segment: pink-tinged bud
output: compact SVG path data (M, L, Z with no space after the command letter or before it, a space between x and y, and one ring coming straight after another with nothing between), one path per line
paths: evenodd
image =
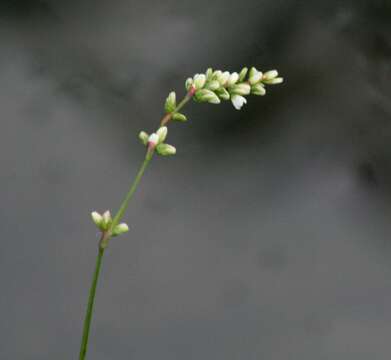
M148 144L150 147L154 147L158 144L159 140L159 136L155 133L153 133L149 136L148 140Z

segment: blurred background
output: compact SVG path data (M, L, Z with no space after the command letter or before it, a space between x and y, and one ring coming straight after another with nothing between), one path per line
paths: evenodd
M287 82L269 89L266 97L250 97L247 105L238 113L228 101L218 106L204 104L187 106L188 123L170 125L169 142L178 147L177 157L154 159L126 215L132 231L111 243L105 255L98 291L88 359L95 360L122 359L284 360L332 360L390 359L391 346L391 1L299 1L287 0L203 1L67 0L2 0L0 4L0 172L2 248L0 254L0 359L77 359L88 290L96 256L98 235L89 215L92 210L116 210L145 153L136 136L140 130L154 131L162 114L164 100L171 89L184 94L184 79L209 67L237 72L243 66L255 66L262 70L277 69Z

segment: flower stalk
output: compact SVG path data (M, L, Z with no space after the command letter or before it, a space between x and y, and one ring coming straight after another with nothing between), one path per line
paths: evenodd
M245 67L238 73L218 70L214 71L210 68L203 74L197 74L192 78L187 79L185 85L187 92L184 98L177 105L175 92L171 92L168 96L165 103L165 114L161 119L159 129L150 135L144 131L139 132L139 138L146 149L145 157L137 173L114 218L112 218L110 212L106 211L102 214L95 211L91 213L92 220L101 232L101 238L99 244L95 268L90 289L84 323L80 351L79 360L85 360L88 348L89 334L94 307L96 291L104 253L111 239L130 230L126 223L120 223L139 184L147 168L155 153L162 156L170 156L176 153L175 147L165 142L168 132L167 126L170 121L176 121L183 122L187 120L186 116L179 111L192 99L198 102L206 102L218 105L222 100L230 100L235 108L239 111L247 101L245 97L250 94L257 95L266 95L265 84L270 85L282 83L284 78L278 77L278 71L274 70L263 73L252 67L249 72Z

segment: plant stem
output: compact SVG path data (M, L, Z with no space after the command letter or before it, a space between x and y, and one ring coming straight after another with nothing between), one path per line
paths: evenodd
M103 232L102 235L99 246L95 269L91 286L89 296L83 330L79 360L84 360L86 356L88 345L90 327L94 308L94 303L96 291L103 255L105 250L112 235L112 230L118 225L125 213L131 199L136 190L145 171L154 154L154 148L148 147L146 155L142 164L129 190L121 204L119 209L113 219L109 229ZM190 90L187 94L174 110L174 112L178 111L191 99L194 94L194 90ZM161 126L166 125L171 119L173 113L168 113L161 119Z
M83 330L79 360L84 360L86 356L88 344L90 327L91 323L94 306L94 302L101 265L104 252L111 237L111 231L119 222L122 218L133 195L153 155L153 149L152 151L148 149L146 156L128 192L119 209L112 222L111 228L107 231L103 232L99 246L95 269L91 286L89 296Z
M135 191L149 163L153 156L154 150L148 149L144 160L131 186L123 201L112 222L111 229L113 229L121 220Z
M99 249L96 261L95 272L94 270L93 278L89 294L88 304L87 307L83 330L82 340L81 344L79 360L84 360L86 357L89 335L90 326L92 317L94 302L96 291L97 284L101 266L103 254L105 249L100 246L99 245Z

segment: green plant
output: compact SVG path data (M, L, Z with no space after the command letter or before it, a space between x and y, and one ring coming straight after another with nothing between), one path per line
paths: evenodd
M197 74L192 78L187 79L185 85L187 92L184 98L177 104L175 92L171 92L165 101L165 114L160 122L160 126L157 131L151 134L141 131L139 137L142 143L146 148L146 154L142 164L119 209L113 218L108 210L101 214L95 211L91 213L92 219L101 233L95 269L89 295L83 330L79 360L85 360L87 352L89 333L93 311L96 289L104 253L111 239L128 231L128 224L120 223L144 173L155 153L162 156L174 155L176 151L174 146L165 143L168 132L167 126L170 121L176 121L183 122L188 120L180 111L192 98L197 102L206 102L218 105L222 100L230 100L235 108L239 111L247 101L245 96L252 94L262 96L266 94L265 85L279 84L283 82L283 78L279 77L277 71L273 70L262 73L253 67L249 71L245 67L238 73L223 72L219 70L215 71L209 68L205 74Z

